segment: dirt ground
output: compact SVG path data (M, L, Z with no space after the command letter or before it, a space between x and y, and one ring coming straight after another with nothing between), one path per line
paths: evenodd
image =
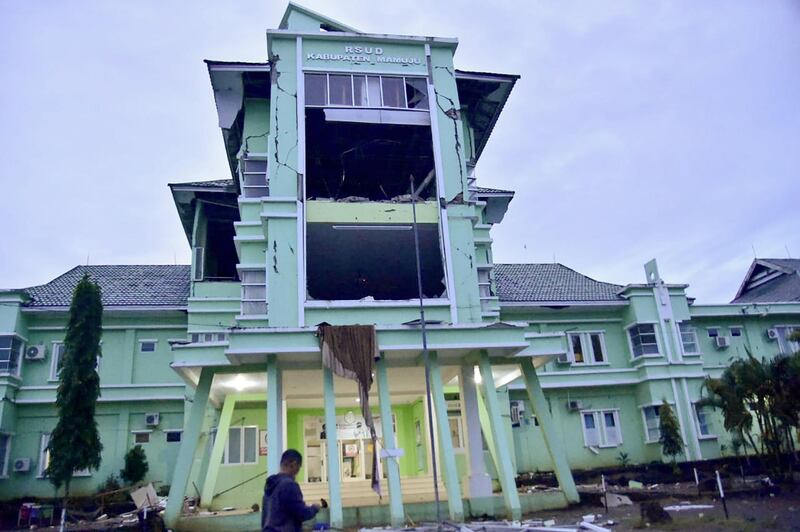
M606 514L602 505L582 504L565 510L544 512L525 516L526 519L554 519L557 526L575 525L583 515L596 514L594 524L616 531L629 531L636 530L663 531L702 530L702 532L731 531L759 531L763 530L800 531L800 489L778 495L761 497L742 497L729 499L727 503L730 516L727 520L721 502L709 497L686 499L667 497L657 500L663 506L678 505L682 502L694 505L714 505L709 509L669 511L672 521L668 523L648 525L642 523L640 516L639 503L635 502L630 506L611 507ZM609 520L614 521L613 525L606 524Z

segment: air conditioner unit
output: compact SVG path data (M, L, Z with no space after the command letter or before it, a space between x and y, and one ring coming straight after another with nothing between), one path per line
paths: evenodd
M569 400L567 403L567 408L572 411L577 411L583 409L583 402L580 400Z
M31 458L17 458L13 463L13 472L26 472L30 470L31 462Z
M768 328L766 332L768 339L772 340L776 340L779 338L779 334L778 329L774 328Z
M146 413L145 416L145 424L150 427L159 425L160 420L160 414L158 413Z
M564 353L559 353L557 357L556 358L556 363L559 364L569 364L571 363L570 356L568 352L562 352Z
M717 348L721 349L722 348L726 348L730 346L730 338L726 336L717 336L715 339L715 343Z
M36 345L29 345L25 351L25 360L43 360L45 357L45 346L41 344Z

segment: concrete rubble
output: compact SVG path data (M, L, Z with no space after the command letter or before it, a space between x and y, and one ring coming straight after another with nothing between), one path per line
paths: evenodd
M593 514L582 516L582 520L574 524L556 524L555 520L532 519L521 521L494 521L472 522L458 524L447 522L443 523L442 530L449 532L576 532L580 531L603 532L611 532L611 530L595 524L595 520L600 517ZM390 527L380 528L362 528L358 532L437 532L437 527L435 523L424 523L419 526L410 528L396 529Z

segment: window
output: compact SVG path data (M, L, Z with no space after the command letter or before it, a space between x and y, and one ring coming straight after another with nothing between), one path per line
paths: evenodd
M600 364L606 362L604 340L602 332L583 332L581 333L568 333L569 345L573 364Z
M150 434L149 430L144 432L134 432L134 443L139 444L150 443Z
M166 442L171 443L177 443L181 441L182 434L182 430L170 430L165 432L166 438Z
M140 349L138 350L142 353L146 353L155 352L156 348L157 340L140 340L139 345Z
M729 328L731 336L734 337L741 337L743 333L743 328L739 326L733 326Z
M269 196L267 169L267 162L266 157L247 154L240 159L239 168L239 175L242 193L245 198L255 198Z
M59 380L64 360L65 352L65 346L63 342L53 342L52 347L52 352L50 374L50 380L55 381ZM99 371L101 357L99 355L96 359L95 371ZM102 347L102 340L100 344Z
M588 447L616 447L622 443L621 433L619 427L619 419L617 410L600 410L596 411L582 411L584 443Z
M660 420L659 415L660 409L660 405L651 405L643 408L643 412L645 424L645 428L646 442L657 442L660 438Z
M193 343L219 342L223 342L227 341L227 333L212 333L190 333L190 341Z
M337 75L331 74L329 77L330 105L349 106L353 106L353 96L352 77L349 75Z
M426 79L421 77L387 76L373 76L342 74L305 74L305 105L319 107L330 106L355 107L384 107L402 109L427 110L429 106Z
M464 448L463 440L463 432L460 414L455 416L449 416L448 419L449 428L452 441L452 445L454 450L459 450Z
M706 408L695 404L694 407L696 417L698 432L701 438L704 437L710 437L714 435L711 433L710 424L710 419Z
M38 470L38 478L44 478L46 469L49 465L50 457L50 452L48 448L50 437L50 433L42 433L40 440L39 465ZM87 476L91 475L90 470L86 469L82 469L73 471L73 477Z
M719 336L719 328L715 327L710 327L712 328L707 328L707 334L709 338L715 338Z
M65 350L64 344L60 342L54 342L52 346L51 369L50 380L58 380L60 375L63 364L63 358Z
M0 336L0 374L7 374L18 375L20 358L22 351L23 342L19 337L10 335Z
M404 108L406 107L404 82L402 77L382 77L382 84L383 106L386 107Z
M241 275L242 301L242 315L266 315L266 270L242 270Z
M792 336L795 332L800 331L800 327L796 326L780 326L775 328L778 333L778 344L780 353L788 355L800 351L800 341L796 340L791 340Z
M679 327L683 349L684 354L699 354L698 341L696 331L688 322L679 322Z
M654 324L637 324L628 329L634 359L635 358L648 355L658 355L659 351Z
M323 106L327 104L327 74L305 74L305 99L306 105L314 105Z
M225 450L224 463L229 465L242 464L253 464L257 463L258 436L258 428L255 426L246 426L244 427L233 427L229 429L227 445Z
M8 477L8 460L10 452L11 442L12 436L4 433L0 433L0 477Z

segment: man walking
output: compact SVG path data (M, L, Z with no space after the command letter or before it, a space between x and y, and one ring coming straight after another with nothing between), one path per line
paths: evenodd
M311 519L319 512L319 505L306 506L299 486L295 480L302 464L302 456L297 450L289 449L281 455L280 472L267 478L262 503L262 532L299 532L302 528L302 522Z

